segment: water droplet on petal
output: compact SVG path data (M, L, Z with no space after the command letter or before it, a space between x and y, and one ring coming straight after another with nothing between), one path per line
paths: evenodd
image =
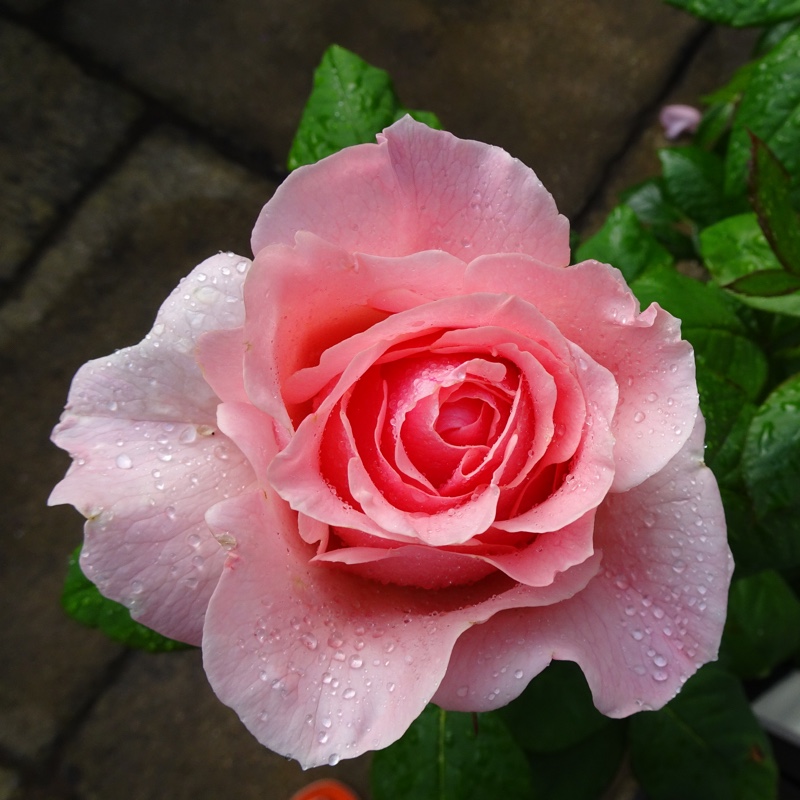
M116 458L115 462L117 467L124 470L130 469L133 465L132 460L129 456L125 454L121 454Z

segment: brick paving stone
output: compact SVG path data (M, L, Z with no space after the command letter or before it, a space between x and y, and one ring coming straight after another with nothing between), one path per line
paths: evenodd
M157 308L182 276L202 259L223 248L247 253L249 230L262 203L268 199L274 186L167 128L146 138L118 171L81 208L58 242L46 253L29 278L28 292L0 311L6 337L0 350L0 415L3 446L0 450L0 498L5 515L0 563L0 627L3 657L0 661L0 747L17 759L37 760L86 701L121 648L66 618L58 606L68 553L80 542L82 524L76 512L67 507L45 508L47 495L68 466L68 458L49 443L48 436L65 402L70 379L82 362L139 340L150 327Z
M217 800L226 796L241 800L286 800L299 788L322 777L335 777L353 787L364 800L369 800L368 757L341 762L336 768L322 767L304 772L297 764L267 750L254 739L231 710L222 705L210 689L203 671L199 651L157 655L137 654L114 687L105 694L65 754L62 768L76 778L79 797L101 800Z
M20 26L0 20L0 141L0 284L11 279L22 261L28 256L59 213L86 184L120 144L141 109L141 104L124 91L88 76L64 55Z
M131 81L182 112L251 149L268 151L282 162L309 90L312 71L326 46L337 42L391 72L403 101L409 106L434 110L453 133L501 145L534 168L553 192L564 214L574 215L597 182L610 155L619 151L638 112L660 89L674 65L675 55L700 28L700 22L655 0L567 0L561 3L534 3L524 0L395 0L391 2L306 0L300 13L295 0L234 0L221 4L213 0L129 0L123 5L97 0L70 0L64 8L63 33Z

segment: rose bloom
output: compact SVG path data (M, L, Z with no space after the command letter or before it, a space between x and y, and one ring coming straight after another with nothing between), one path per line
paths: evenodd
M404 118L369 144L352 147L291 174L260 214L253 233L253 262L226 252L204 261L173 291L142 343L86 364L74 378L66 410L52 437L75 461L49 502L74 504L87 519L81 567L105 595L126 604L134 618L167 636L202 646L205 670L215 692L266 746L312 767L383 747L400 737L429 701L452 710L485 711L507 704L554 658L578 662L601 712L617 717L664 705L696 669L718 652L732 567L718 488L703 460L704 423L699 411L692 347L680 339L680 322L655 304L642 311L617 269L592 261L569 266L568 225L533 172L498 148L456 138Z

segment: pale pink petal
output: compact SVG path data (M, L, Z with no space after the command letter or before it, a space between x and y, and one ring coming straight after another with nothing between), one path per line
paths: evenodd
M663 128L665 137L671 140L677 139L685 133L691 134L696 132L702 118L701 110L691 106L682 104L671 104L663 107L659 114L659 121Z
M217 501L253 482L253 475L239 451L216 428L217 397L204 378L193 356L199 337L207 331L240 326L243 321L242 285L250 262L231 253L214 256L196 267L177 287L159 310L153 329L140 344L85 364L74 377L63 418L53 433L53 441L72 455L75 461L64 480L56 486L49 500L50 504L71 503L87 517L82 568L107 596L126 604L137 619L171 637L198 643L206 605L222 565L219 547L202 520L205 511Z
M470 630L459 639L447 674L433 701L456 710L486 710L502 706L517 697L527 682L553 659L576 661L584 671L598 709L608 716L621 717L646 708L659 708L669 701L700 665L716 657L725 618L728 588L733 566L725 535L724 517L716 482L702 461L704 425L700 417L688 442L663 471L627 493L611 495L597 513L596 545L604 550L603 569L586 588L567 601L548 608L498 614L484 626Z
M205 331L239 327L243 322L242 285L250 262L231 253L218 255L204 261L182 280L159 310L152 330L141 343L87 363L77 373L73 380L64 416L101 416L121 419L205 423L214 424L218 398L203 377L194 357L198 339Z
M466 291L482 292L490 290L511 292L531 303L571 341L614 375L619 387L619 404L611 428L617 442L615 449L616 471L612 491L625 491L657 472L677 453L688 439L698 408L693 352L691 346L680 338L680 322L655 304L643 312L618 270L591 260L565 269L556 269L521 256L483 257L469 264L466 282Z
M349 251L385 256L402 256L426 250L442 250L466 260L487 253L523 252L559 267L567 265L569 256L568 222L558 214L554 201L533 172L500 148L457 138L446 132L436 131L406 117L385 130L376 143L348 148L315 164L294 170L262 211L253 232L252 245L255 254L272 243L292 244L297 231L309 231Z
M223 497L235 495L254 482L254 473L228 438L210 426L156 422L140 422L98 417L72 418L60 425L58 443L70 452L74 461L66 477L53 489L50 504L72 503L87 519L80 567L105 595L127 606L133 618L171 638L199 645L206 606L221 572L224 554L203 520L205 511Z
M547 588L516 587L507 579L490 577L476 584L432 593L375 583L311 561L315 550L297 536L296 517L280 499L253 492L216 505L206 517L217 536L236 542L208 608L203 641L204 663L210 683L222 701L234 708L259 742L310 767L385 747L400 737L432 697L445 672L454 643L463 632L504 608L556 604L580 591L596 572L600 561L596 556L561 575Z

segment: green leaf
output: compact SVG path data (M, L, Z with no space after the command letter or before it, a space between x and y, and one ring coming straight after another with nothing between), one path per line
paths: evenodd
M691 238L677 226L684 220L682 214L667 195L663 177L654 177L641 182L620 194L620 202L632 209L641 223L649 228L654 237L677 259L696 257L695 249Z
M488 798L503 798L507 800L530 800L532 793L529 769L526 758L499 717L492 713L474 715L445 711L430 704L400 740L374 755L372 766L371 779L374 800L484 800Z
M800 13L800 0L666 0L670 4L707 20L736 27L769 25L786 19Z
M706 446L705 459L710 467L724 476L726 463L738 463L743 445L742 428L752 412L752 406L747 401L747 397L743 390L731 380L730 374L740 372L739 365L731 361L709 361L701 350L696 350L697 366L697 382L700 399L700 407L706 422ZM720 336L726 337L731 335L720 331ZM732 352L733 348L726 344L724 348Z
M62 595L62 606L71 617L88 627L98 628L112 639L133 648L154 652L164 652L187 649L190 645L172 640L133 620L128 610L122 605L102 596L96 586L84 576L79 564L80 547L71 554L68 564L68 570Z
M726 161L726 192L733 196L740 194L744 187L751 150L750 132L761 138L793 177L800 175L800 30L795 30L756 64L745 90L734 119Z
M767 676L774 667L790 657L800 645L800 602L784 579L775 570L767 570L754 575L734 580L730 592L727 618L723 638L720 658L724 665L742 678L762 678Z
M766 29L759 38L754 51L754 55L761 56L770 51L782 41L794 30L800 25L800 18L796 17L776 24Z
M688 326L683 331L684 337L692 343L705 368L713 371L740 390L748 400L756 400L764 386L767 376L768 366L766 357L761 349L749 338L723 330L708 328L692 328Z
M668 251L642 226L633 210L624 204L613 209L601 229L578 248L576 255L576 262L593 259L610 264L620 269L627 281L632 281L647 268L672 264L673 260Z
M800 221L792 205L790 180L782 166L762 140L753 135L753 160L750 184L751 200L761 228L779 261L787 271L800 276Z
M665 183L668 194L675 204L690 219L700 227L707 227L735 210L739 210L724 193L723 187L724 177L724 166L722 160L716 155L694 146L663 148L659 153Z
M594 707L591 694L582 671L577 664L567 661L553 661L547 668L530 682L520 697L497 712L507 725L518 743L525 749L541 753L547 753L570 747L597 731L607 723L607 719ZM538 724L540 720L547 720L547 725Z
M795 375L772 392L754 416L747 432L742 461L743 478L750 494L757 519L775 537L786 541L783 546L796 554L800 548L800 477L800 375ZM787 567L796 565L797 561L779 565Z
M662 265L649 269L630 284L631 288L644 308L655 301L676 317L681 318L683 329L700 329L704 328L719 329L742 334L747 330L736 312L736 303L716 286L702 283L678 272L674 269Z
M400 104L388 73L372 66L344 48L334 45L326 51L314 75L313 88L291 147L288 162L289 169L313 163L348 146L375 141L375 135L407 113L432 127L441 128L438 120L432 112L410 111Z
M630 747L632 768L650 800L765 800L776 796L777 771L768 740L754 716L738 680L713 664L703 668L690 679L675 699L659 711L638 713L630 721Z
M715 281L723 287L735 293L739 300L753 307L772 312L800 316L800 279L785 272L762 232L755 214L743 214L725 219L702 231L700 235L700 248L705 264ZM763 292L758 297L752 294L756 291Z
M596 800L601 797L619 770L626 750L626 738L627 725L625 721L606 719L602 727L572 747L554 752L544 753L528 753L534 787L534 797L543 800Z

